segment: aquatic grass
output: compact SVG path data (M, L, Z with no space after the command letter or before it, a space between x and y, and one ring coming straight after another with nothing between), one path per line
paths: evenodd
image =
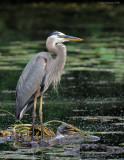
M44 126L50 125L50 123L60 123L68 126L72 128L71 129L76 131L77 132L83 133L85 136L84 137L88 135L88 134L82 131L76 127L73 126L73 125L65 123L65 122L60 121L56 120L51 120L53 121L49 121L45 123L44 122Z
M20 135L23 135L21 134L26 135L27 133L27 136L32 129L32 124L24 124L20 121L18 121L22 124L18 124L10 125L12 126L8 127L8 131L12 134L17 134L15 135L20 137ZM75 132L79 132L84 134L85 136L88 135L88 134L82 131L76 127L74 127L74 126L61 121L55 120L51 121L49 121L43 124L44 128L43 126L43 130L45 134L45 135L49 136L51 135L55 135L55 133L50 129L46 127L48 126L54 128L52 127L56 127L56 131L57 130L57 126L55 125L51 125L51 123L62 124L66 125L67 126L71 127L71 130L75 130ZM38 136L39 134L39 130L41 133L41 126L39 125L35 125L35 130L37 130L36 135ZM14 118L16 117L11 113L8 111L0 109L0 112L4 112L10 115ZM5 133L6 132L7 132L6 134L8 133L7 131L3 132L5 131L0 131L0 133L4 135Z
M0 112L2 112L6 113L10 115L15 119L15 116L10 112L6 110L0 109ZM19 119L19 123L21 123L22 125L22 123Z
M21 124L16 124L9 126L7 130L5 131L0 131L0 134L4 135L3 136L7 134L13 134L13 135L18 137L27 136L31 135L32 125L33 124L22 124L22 122L20 121ZM74 129L74 134L75 132L79 133L78 132L83 134L83 137L87 136L88 134L82 131L76 127L74 127L74 126L61 121L53 120L54 121L49 121L43 124L44 127L43 128L44 134L47 136L52 136L50 135L54 136L53 135L55 136L55 134L51 129L47 128L47 126L52 127L52 128L56 126L56 130L57 130L57 126L55 125L51 125L51 123L63 124L70 127L72 132ZM35 125L35 128L36 136L39 136L41 131L41 127L40 129L41 126L37 125ZM3 112L7 112L5 113L9 114L14 117L10 112L3 110L1 111Z
M6 113L10 115L14 118L16 117L11 113L8 111L1 109L0 108L0 112L2 112Z

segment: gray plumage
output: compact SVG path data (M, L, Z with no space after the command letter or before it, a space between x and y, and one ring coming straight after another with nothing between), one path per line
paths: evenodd
M60 80L61 75L65 64L66 58L66 47L60 42L68 41L68 38L67 40L63 37L69 38L71 37L65 35L65 34L55 31L57 32L53 32L48 38L46 42L46 46L48 50L48 51L52 52L56 54L56 58L54 60L51 56L51 55L45 52L41 52L35 55L28 63L24 69L21 75L17 84L16 91L16 97L15 114L16 120L18 120L22 118L25 112L31 108L33 106L34 102L34 98L36 93L39 89L41 87L40 93L39 93L38 97L40 97L48 88L52 83L55 88L57 85L57 84ZM70 38L77 39L79 38L73 37Z
M26 66L21 75L16 88L16 100L15 113L16 119L21 119L23 115L20 117L20 113L26 105L25 111L22 113L24 114L31 106L32 108L34 96L37 90L39 89L43 82L43 76L45 79L45 72L46 68L43 66L44 62L44 58L48 61L46 62L50 62L52 61L52 57L46 53L45 52L41 52L41 53L36 54L29 62Z

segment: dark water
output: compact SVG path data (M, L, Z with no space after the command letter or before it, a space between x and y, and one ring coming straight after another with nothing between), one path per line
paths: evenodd
M55 91L51 88L45 93L43 101L43 116L44 122L57 119L74 125L86 132L99 136L102 139L97 143L107 144L113 146L121 146L124 142L124 117L124 42L124 31L122 17L124 11L123 9L123 5L107 5L103 6L98 4L77 4L75 3L56 6L54 3L48 4L34 4L30 5L0 6L0 31L1 35L0 44L0 108L8 111L14 114L15 96L15 90L18 79L25 65L34 54L45 49L45 39L52 31L57 30L64 32L64 33L84 38L84 43L78 43L70 42L66 44L68 52L67 60L61 81L57 91ZM17 159L18 155L22 159L78 159L83 158L88 159L87 155L75 157L74 155L69 156L61 151L59 153L55 148L50 150L48 149L41 151L31 149L27 150L18 147L17 143L12 141L0 144L0 155L7 159L7 156ZM10 125L15 123L14 118L0 111L0 129L2 130L7 129ZM95 159L122 159L124 154L102 155ZM32 119L32 110L27 112L22 121L24 123L31 123ZM39 117L37 116L36 124L39 124ZM39 101L37 107L37 114L38 110ZM94 159L91 155L90 159Z

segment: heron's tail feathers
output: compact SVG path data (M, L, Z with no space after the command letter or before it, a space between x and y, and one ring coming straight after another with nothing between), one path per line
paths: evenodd
M33 106L34 102L27 104L24 106L23 105L22 109L18 112L19 111L15 112L15 117L16 121L17 121L21 120L25 113L27 111Z
M27 105L20 111L16 110L15 115L15 120L17 121L21 120L25 112L25 110L27 106Z
M25 105L23 109L21 111L19 115L19 120L21 120L23 116L26 111L26 109L28 105Z

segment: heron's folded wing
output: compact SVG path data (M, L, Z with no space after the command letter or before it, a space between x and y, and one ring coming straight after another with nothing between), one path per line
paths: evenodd
M45 75L45 59L41 56L38 55L38 56L30 60L28 64L26 66L24 70L21 75L16 88L16 105L15 110L16 108L16 115L18 111L19 113L21 108L22 111L22 108L34 93L39 89Z

